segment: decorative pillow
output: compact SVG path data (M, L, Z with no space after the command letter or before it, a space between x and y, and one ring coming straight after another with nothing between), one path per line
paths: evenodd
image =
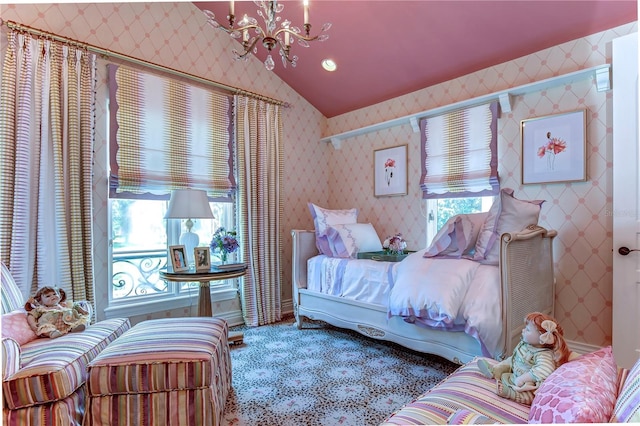
M476 412L470 410L464 409L459 409L452 414L451 414L447 420L447 424L455 425L472 424L494 424L497 423L493 421L488 417Z
M372 224L368 223L365 224L355 223L351 224L334 225L329 228L327 232L327 237L333 256L341 258L355 258L358 252L382 251L382 244Z
M487 212L464 214L456 215L450 218L444 226L439 230L431 244L424 254L424 257L435 257L460 258L464 255L468 255L475 247L480 230L487 216Z
M542 204L545 200L531 200L533 201L519 200L513 196L513 189L506 188L501 190L499 195L494 202L480 231L475 248L475 253L472 259L484 263L497 265L499 260L499 252L500 248L499 239L502 234L506 232L518 232L533 224L537 224Z
M326 234L330 226L336 225L357 223L358 210L354 208L345 210L331 210L322 208L312 203L308 203L309 208L314 221L316 237L316 245L320 253L328 256L332 256L332 252Z
M536 393L529 414L529 423L607 423L611 417L616 399L617 368L610 345L597 351L583 355L562 365L543 381Z
M7 337L16 341L19 345L23 345L31 341L35 340L37 336L30 327L27 321L27 315L25 310L16 310L1 316L1 321L2 337Z
M618 395L614 408L612 417L610 423L636 423L640 422L640 360L638 360L629 372L623 385Z

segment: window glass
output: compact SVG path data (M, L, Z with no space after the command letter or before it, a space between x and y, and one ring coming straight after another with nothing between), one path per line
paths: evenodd
M167 283L159 278L159 271L167 267L167 246L179 244L181 232L187 232L185 225L186 220L163 219L169 202L164 200L110 199L110 205L112 240L111 248L112 266L112 282L110 294L110 301L116 303L131 303L152 298L175 297L186 291L191 292L198 288L198 283ZM232 203L217 202L210 204L215 219L192 219L193 225L191 231L199 237L199 246L209 246L214 232L221 226L234 230L233 209ZM217 281L211 285L228 285L223 281ZM212 263L216 262L215 253L212 253Z

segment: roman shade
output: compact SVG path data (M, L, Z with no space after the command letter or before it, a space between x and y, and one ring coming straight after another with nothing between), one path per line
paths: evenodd
M179 81L110 64L109 68L110 118L110 198L144 198L169 199L171 189L203 189L212 198L229 196L236 188L233 172L233 161L231 136L231 99L228 95Z
M497 102L459 110L433 117L420 119L422 174L420 179L424 199L490 196L499 193L499 185L497 167Z

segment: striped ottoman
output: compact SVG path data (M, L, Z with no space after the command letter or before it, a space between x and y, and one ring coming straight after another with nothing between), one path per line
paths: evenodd
M199 317L195 318L172 318L144 321L134 326L109 345L88 366L86 415L84 425L156 425L217 425L221 423L225 402L231 387L231 362L227 338L228 326L225 320L217 318Z

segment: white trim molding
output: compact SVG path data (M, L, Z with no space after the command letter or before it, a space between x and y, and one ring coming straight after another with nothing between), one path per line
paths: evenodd
M340 149L342 140L393 127L410 124L415 134L419 131L418 121L422 118L435 116L455 110L492 102L496 100L500 102L502 112L511 112L513 97L557 87L590 78L594 79L598 91L606 91L611 89L610 80L611 64L602 64L535 82L522 85L501 91L488 94L428 110L355 129L338 134L321 138L320 142L331 142L335 149Z

